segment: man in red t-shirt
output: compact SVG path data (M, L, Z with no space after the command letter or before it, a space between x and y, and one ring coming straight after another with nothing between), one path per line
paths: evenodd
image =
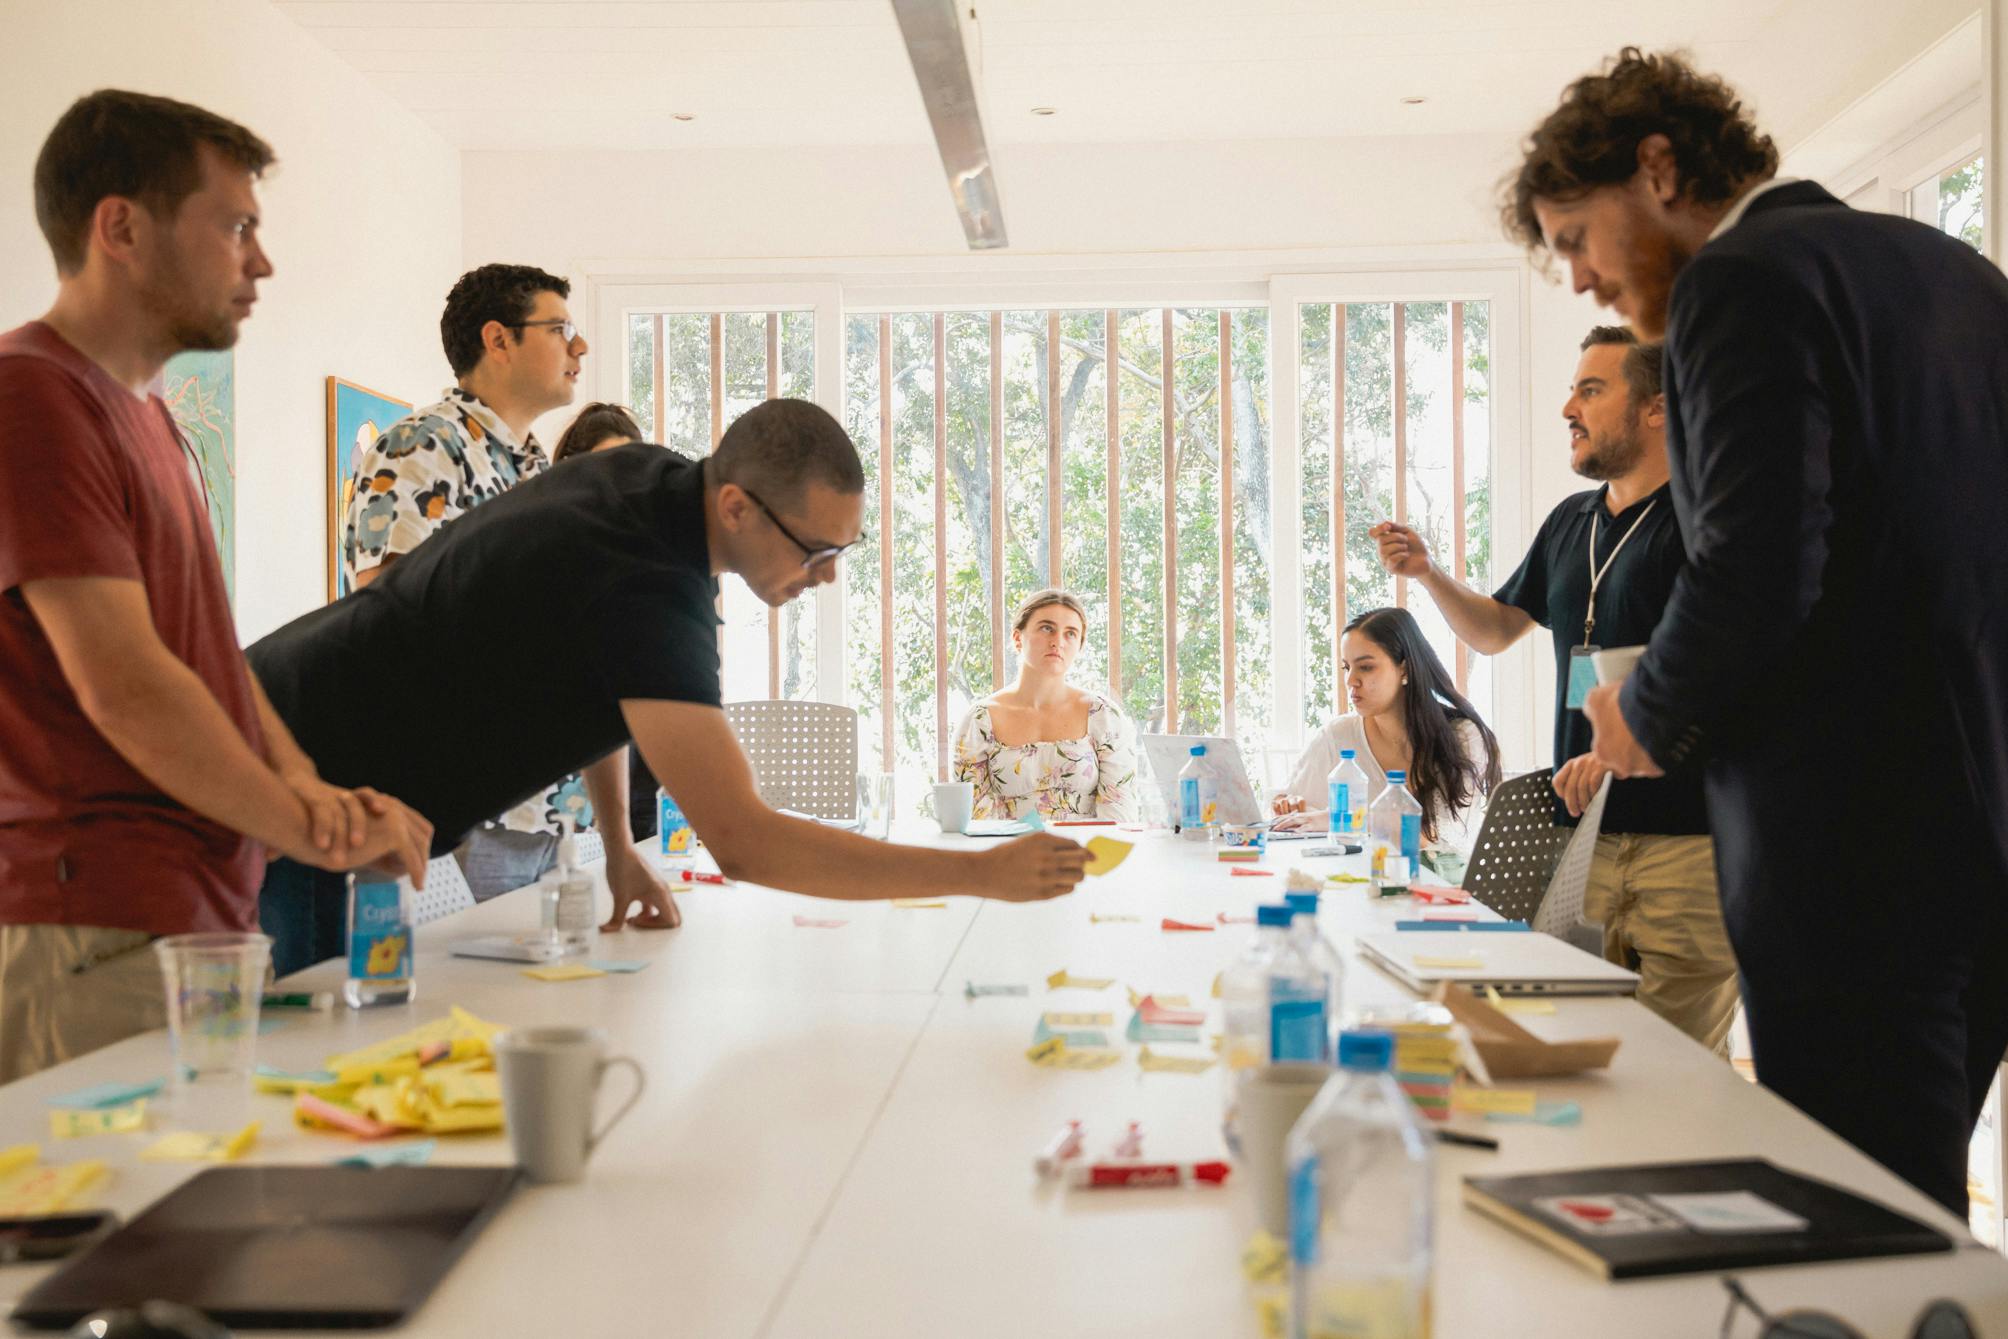
M0 1082L161 1024L165 997L149 940L176 932L257 930L257 894L268 849L329 869L391 861L422 878L431 827L393 798L323 784L250 675L239 647L192 457L161 400L146 390L177 351L230 348L271 266L257 240L256 179L274 155L251 131L197 107L141 94L104 90L76 102L53 128L35 164L35 211L59 271L58 298L45 317L0 335L0 1018Z

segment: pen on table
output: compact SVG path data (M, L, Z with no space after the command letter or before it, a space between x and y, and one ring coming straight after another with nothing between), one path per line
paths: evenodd
M321 1010L333 1010L334 996L332 992L263 992L261 999L261 1008L287 1008Z
M729 882L721 873L703 872L687 870L679 871L681 881L723 885Z
M1494 1151L1499 1148L1499 1142L1494 1138L1447 1129L1440 1128L1434 1131L1437 1142Z

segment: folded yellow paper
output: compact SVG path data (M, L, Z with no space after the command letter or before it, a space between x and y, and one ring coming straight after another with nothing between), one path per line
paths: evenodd
M179 1132L168 1135L142 1151L140 1156L147 1160L203 1161L232 1161L241 1156L254 1142L262 1124L255 1120L236 1132L222 1133Z

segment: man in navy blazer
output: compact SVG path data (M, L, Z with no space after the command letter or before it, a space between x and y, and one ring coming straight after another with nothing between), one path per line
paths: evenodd
M1703 763L1727 926L1738 959L1759 1080L1963 1216L1968 1138L2008 1043L2008 278L1962 243L1918 222L1848 209L1817 184L1777 179L1778 155L1727 86L1671 57L1626 49L1602 73L1579 80L1531 137L1504 204L1509 229L1569 267L1574 286L1625 315L1645 338L1665 337L1671 491L1689 560L1645 654L1625 683L1595 689L1588 704L1599 759L1624 777Z

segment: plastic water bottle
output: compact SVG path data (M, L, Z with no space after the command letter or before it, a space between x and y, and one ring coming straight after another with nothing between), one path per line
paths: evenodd
M351 1009L410 1002L416 996L411 932L414 924L414 891L407 877L389 878L367 871L347 876L348 977L342 994Z
M585 954L591 950L597 931L595 884L591 876L579 868L576 839L569 833L560 839L558 850L557 894L553 929L558 947L567 956Z
M1293 943L1315 968L1326 976L1328 983L1326 1002L1326 1024L1329 1036L1336 1037L1342 1012L1342 998L1345 969L1344 961L1333 944L1320 933L1317 922L1319 894L1315 892L1293 892L1285 894L1285 901L1293 913L1289 934Z
M1433 1142L1392 1076L1393 1036L1381 1031L1346 1031L1339 1036L1339 1069L1290 1132L1285 1151L1290 1180L1291 1335L1300 1339L1429 1339L1433 1244Z
M1420 855L1422 811L1420 804L1405 788L1405 771L1389 771L1387 786L1372 803L1369 825L1373 886L1376 893L1382 895L1405 893L1416 870Z
M1371 783L1364 770L1356 761L1356 751L1342 748L1339 762L1328 775L1330 830L1335 841L1349 843L1365 843Z
M1301 1062L1330 1064L1331 1044L1328 1021L1330 977L1312 961L1302 936L1291 927L1298 914L1289 906L1259 908L1258 917L1267 912L1280 913L1285 935L1269 959L1268 999L1269 1057L1272 1063Z
M657 792L658 832L661 854L666 864L688 863L694 859L694 832L674 798L666 789L659 787Z
M1242 1086L1257 1068L1270 1062L1269 980L1272 961L1287 933L1290 919L1288 907L1260 907L1255 937L1247 949L1222 973L1221 987L1224 1021L1222 1050L1224 1087L1222 1132L1230 1151L1239 1157L1238 1114Z
M1178 791L1180 806L1179 821L1182 837L1193 840L1209 840L1217 815L1217 785L1206 759L1206 746L1197 744L1190 749L1191 760L1178 774Z

